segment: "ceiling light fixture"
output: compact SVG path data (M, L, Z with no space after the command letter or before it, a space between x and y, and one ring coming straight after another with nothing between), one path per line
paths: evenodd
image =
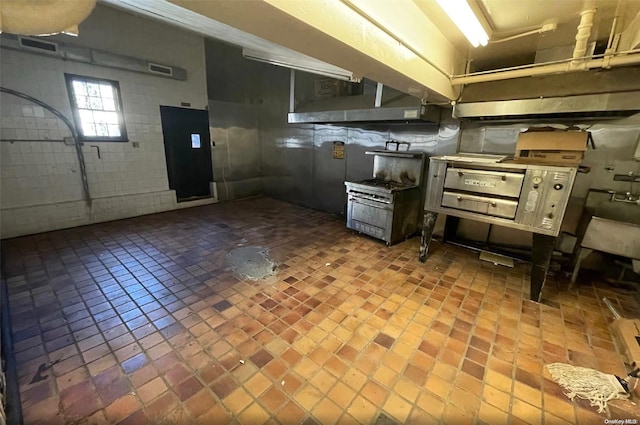
M483 46L487 45L488 41L488 35L466 0L435 0L438 4L474 47Z
M350 71L328 64L319 64L316 60L310 61L306 61L302 58L286 56L247 48L243 48L242 54L244 58L278 66L289 68L342 80L356 82L360 81Z

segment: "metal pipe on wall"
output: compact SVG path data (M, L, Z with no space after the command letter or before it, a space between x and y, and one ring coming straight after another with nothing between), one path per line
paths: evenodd
M90 193L84 155L82 148L82 144L79 138L77 130L71 121L59 111L46 103L27 94L11 89L0 86L0 92L18 97L34 103L46 109L59 119L63 121L70 131L73 139L79 165L84 198L88 208L91 209L92 205L92 199Z
M637 49L632 51L620 52L614 55L606 55L588 56L584 58L585 62L583 68L576 68L569 65L575 59L569 59L551 63L535 64L509 69L497 70L480 74L452 77L451 81L452 85L459 85L504 80L525 77L536 76L598 68L610 68L618 66L636 65L640 64L640 50Z
M572 58L565 60L527 65L520 67L507 68L479 73L451 77L451 85L460 85L496 81L524 77L538 76L599 68L607 69L614 67L640 64L640 49L612 53L608 51L603 55L593 55L585 56L594 20L596 9L589 9L582 12L575 39L576 43L573 51ZM617 18L617 16L613 23L607 49L612 48L612 40Z
M63 139L22 139L2 138L4 139L0 139L0 142L8 142L13 144L15 142L63 142L64 144L65 140Z

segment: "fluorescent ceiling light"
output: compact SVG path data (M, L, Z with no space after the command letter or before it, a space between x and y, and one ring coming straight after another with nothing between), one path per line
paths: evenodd
M488 40L488 36L477 17L472 10L466 0L435 0L438 4L470 42L475 47L487 45Z
M242 53L244 58L293 69L347 81L359 81L359 79L353 76L353 73L342 68L337 67L330 64L322 64L315 60L311 61L307 61L302 57L287 56L270 52L261 51L247 48L243 48Z

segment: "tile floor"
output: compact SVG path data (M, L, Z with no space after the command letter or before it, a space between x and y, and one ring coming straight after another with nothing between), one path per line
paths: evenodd
M580 291L568 292L566 277L550 277L544 291L544 305L528 301L527 265L508 269L478 261L477 254L462 248L434 243L426 264L417 262L418 238L387 248L383 243L349 232L340 218L265 198L256 198L3 241L5 276L9 286L14 340L25 424L94 424L197 423L285 424L428 423L528 424L603 423L603 418L585 403L568 402L558 386L543 377L543 363L560 361L620 374L623 362L615 352L608 328L610 314L600 299L606 295L626 315L639 309L630 295L611 289L583 273ZM266 246L278 265L277 274L262 281L239 280L225 268L226 253L240 245Z

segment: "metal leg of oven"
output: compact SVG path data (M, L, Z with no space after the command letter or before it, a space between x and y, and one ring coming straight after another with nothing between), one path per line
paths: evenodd
M537 302L540 302L542 290L544 285L552 256L554 247L556 241L556 237L535 233L533 235L532 258L532 268L530 286L530 299Z
M423 226L421 234L421 241L419 255L419 262L425 262L428 251L428 249L433 233L438 215L437 213L425 211L423 219Z
M578 285L576 283L579 270L584 259L594 251L592 249L579 247L576 255L577 259L571 278L570 289L576 289Z

